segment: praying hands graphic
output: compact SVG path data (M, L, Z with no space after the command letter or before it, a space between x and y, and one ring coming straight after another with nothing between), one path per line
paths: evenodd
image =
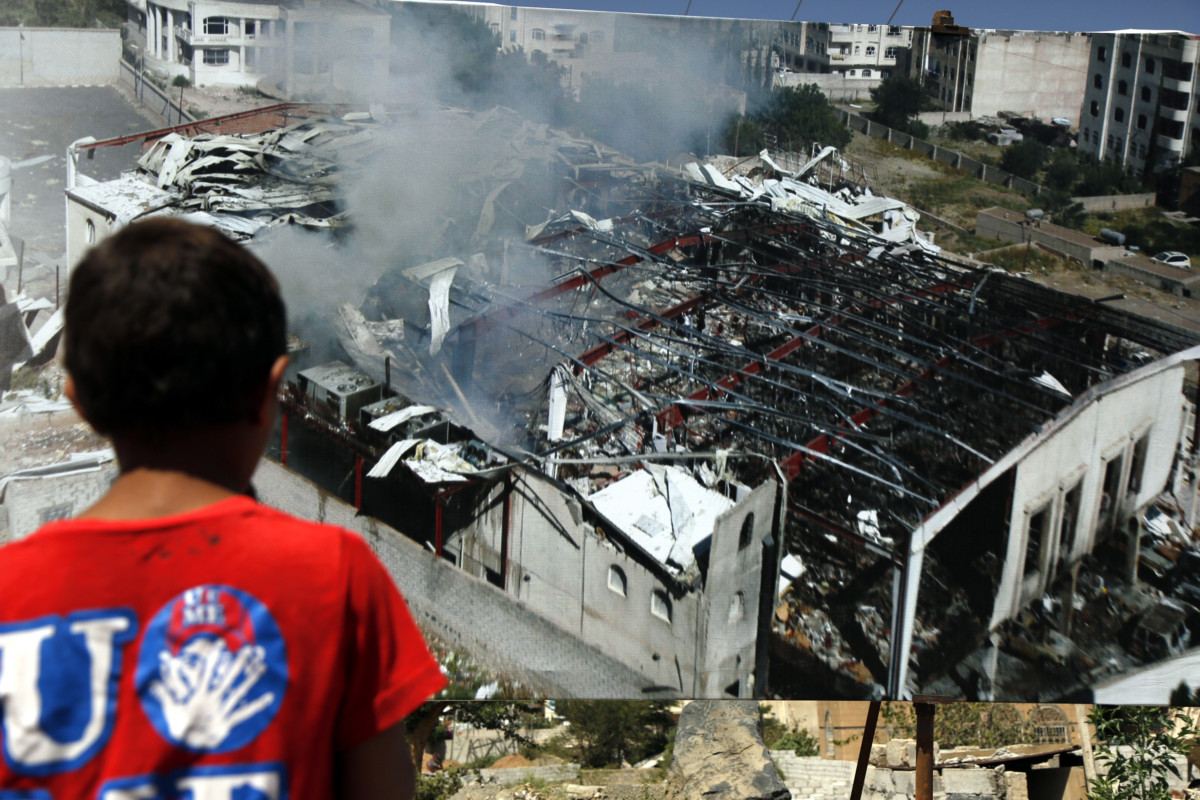
M161 706L169 733L178 742L193 749L212 749L218 747L238 724L254 716L272 703L275 694L268 692L248 702L242 701L266 671L263 646L246 644L233 654L222 639L199 638L189 643L176 656L166 652L159 653L159 679L150 684L149 691Z

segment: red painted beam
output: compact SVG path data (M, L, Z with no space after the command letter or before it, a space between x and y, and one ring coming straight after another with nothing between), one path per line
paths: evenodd
M610 341L603 342L591 348L578 357L574 370L576 376L582 372L582 365L592 366L614 351L617 345L626 343L632 339L635 334L631 331L621 329L616 332ZM706 295L698 295L659 313L658 316L670 320L681 316L699 306L708 299ZM654 330L661 322L655 318L650 318L643 321L636 326L636 330L647 331Z
M1075 319L1073 314L1063 317L1043 318L1007 331L982 335L970 341L974 347L987 347L1023 334L1032 333L1034 328L1045 330L1069 319ZM905 397L915 392L919 384L929 381L937 371L944 369L966 346L962 346L956 353L948 354L916 375L891 394L895 397ZM798 450L779 463L780 468L789 482L799 475L804 463L813 459L809 452ZM862 426L881 414L887 406L888 400L884 399L855 413L850 419L855 426ZM808 450L823 453L829 452L836 436L822 434L804 445Z

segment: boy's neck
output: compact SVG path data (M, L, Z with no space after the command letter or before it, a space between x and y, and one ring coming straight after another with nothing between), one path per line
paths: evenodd
M128 471L123 470L106 495L78 517L86 519L131 520L165 517L194 511L240 494L231 489L183 472L140 467Z
M79 517L98 519L144 519L186 513L246 492L250 478L265 446L265 432L243 424L233 423L146 434L113 435L113 443L121 473L106 495Z

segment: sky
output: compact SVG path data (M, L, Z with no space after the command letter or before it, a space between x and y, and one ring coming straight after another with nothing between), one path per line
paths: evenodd
M936 10L950 9L958 25L979 28L1095 31L1137 28L1142 29L1182 30L1200 35L1200 0L1089 0L1079 3L1066 0L901 0L897 13L897 0L801 0L796 20L884 24L895 14L894 25L929 25ZM774 19L790 19L798 6L793 0L609 0L524 0L520 5L528 6L681 15L690 8L690 15Z

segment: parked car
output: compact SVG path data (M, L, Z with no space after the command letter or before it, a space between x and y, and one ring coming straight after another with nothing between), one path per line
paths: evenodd
M1186 254L1176 251L1165 251L1159 253L1152 257L1152 260L1167 265L1190 270L1191 266L1190 258Z

